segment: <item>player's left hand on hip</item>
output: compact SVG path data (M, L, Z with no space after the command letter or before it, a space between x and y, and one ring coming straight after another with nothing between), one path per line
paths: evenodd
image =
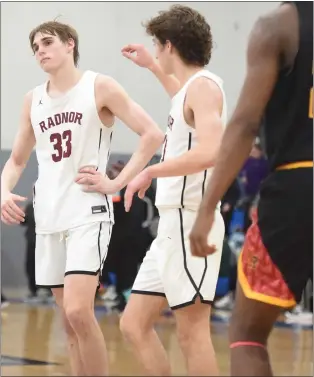
M124 199L124 203L125 211L128 213L132 205L134 193L138 192L139 199L143 199L147 190L150 186L152 181L152 179L149 175L146 169L145 169L135 177L128 185L125 194Z
M99 172L93 167L82 167L79 172L75 180L75 182L83 186L83 191L88 192L96 192L104 194L113 194L119 190L116 180L111 180L106 176Z
M216 245L208 245L208 236L212 227L214 220L214 213L208 213L204 210L200 209L197 217L189 237L190 241L190 246L192 255L196 257L205 257L216 252Z

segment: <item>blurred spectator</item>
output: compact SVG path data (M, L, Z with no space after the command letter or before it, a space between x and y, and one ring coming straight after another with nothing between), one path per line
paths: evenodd
M245 197L243 202L244 218L244 230L245 234L251 223L250 216L249 212L253 201L257 194L260 188L261 183L266 177L268 173L268 163L263 153L259 138L257 138L252 148L250 156L244 165L241 171L239 176L243 186L244 192Z

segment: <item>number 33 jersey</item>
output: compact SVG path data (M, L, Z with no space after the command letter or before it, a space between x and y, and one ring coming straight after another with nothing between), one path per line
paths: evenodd
M86 166L92 166L105 175L110 151L112 128L105 127L100 120L96 106L95 93L95 80L98 74L87 70L82 76L79 82L62 97L52 98L47 94L47 83L37 87L33 91L31 114L31 122L34 130L36 141L36 152L38 164L38 178L34 186L34 208L37 234L46 234L60 232L91 222L106 221L113 221L112 200L111 196L83 191L83 186L76 183L75 180L81 167Z

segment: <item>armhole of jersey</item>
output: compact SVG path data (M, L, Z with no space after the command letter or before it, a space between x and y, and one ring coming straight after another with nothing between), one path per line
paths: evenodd
M197 79L203 77L211 81L216 84L216 85L219 89L222 95L222 102L223 100L222 107L220 117L222 119L227 116L226 111L226 105L225 94L223 89L222 84L219 83L212 77L205 71L194 78L194 79L189 82L186 88L184 97L183 101L183 105L181 109L181 115L182 119L190 131L191 130L195 130L195 128L191 127L187 122L184 115L184 107L186 100L188 89L191 84Z
M115 123L115 116L111 125L104 125L99 115L97 107L96 98L96 80L100 73L89 71L89 72L93 77L93 89L94 97L93 95L94 101L93 100L95 112L96 115L98 120L103 128L110 130L112 130L113 127Z

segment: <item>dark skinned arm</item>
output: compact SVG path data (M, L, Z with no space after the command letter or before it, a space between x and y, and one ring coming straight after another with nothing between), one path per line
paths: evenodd
M214 209L243 166L250 153L255 137L257 136L262 117L275 85L279 70L280 52L280 39L274 36L273 27L273 21L265 18L257 21L250 37L247 54L247 71L245 81L234 113L230 120L223 138L221 147L215 168L204 197L201 206L210 211Z
M213 172L209 182L190 236L191 253L195 256L202 257L216 252L216 245L208 245L208 236L214 221L217 204L240 171L249 155L255 138L258 132L265 109L274 89L279 72L283 48L286 38L282 32L282 17L288 7L284 5L270 15L258 20L254 26L249 39L247 54L247 70L245 79L236 108L227 126Z

